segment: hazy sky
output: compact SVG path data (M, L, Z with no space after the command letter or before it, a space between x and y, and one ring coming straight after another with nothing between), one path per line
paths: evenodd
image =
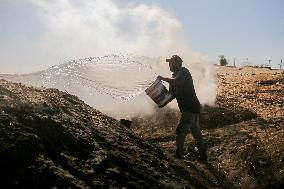
M197 0L172 1L156 0L155 2L174 13L181 22L187 37L187 39L192 49L209 55L213 59L222 54L232 57L243 57L265 59L272 58L284 58L284 0ZM146 2L154 2L150 0Z
M127 44L122 52L128 52L138 44L146 50L148 45L155 46L159 38L167 43L160 43L157 47L168 44L170 36L177 35L182 35L185 44L192 50L208 57L210 62L216 62L222 53L231 61L235 56L237 64L243 63L247 59L254 64L265 64L270 58L274 65L280 64L280 59L284 59L284 0L168 0L93 0L48 0L0 0L0 73L24 73L41 70L73 58L84 58L81 56L101 56L122 45L125 40ZM136 19L136 24L129 24L125 22L133 16L141 15L144 19L140 24ZM154 18L147 17L147 9L153 10ZM148 40L154 40L155 43L143 43L143 39ZM147 23L147 30L140 32L143 27ZM145 3L146 7L138 6ZM153 32L149 24L153 25ZM134 52L143 52L136 49ZM130 12L129 7L134 9ZM136 32L139 37L135 38ZM115 18L119 16L119 21ZM122 34L127 32L127 36ZM151 38L146 37L151 34ZM118 29L115 27L123 27Z

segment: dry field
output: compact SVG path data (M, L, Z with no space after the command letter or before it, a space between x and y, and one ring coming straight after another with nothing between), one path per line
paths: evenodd
M209 159L209 164L205 165L198 161L194 150L195 144L191 134L187 138L187 157L180 162L187 168L188 172L203 183L209 188L215 187L220 188L281 188L284 184L284 76L284 72L260 68L246 67L242 68L218 67L218 87L216 105L215 107L205 106L202 111L201 118L201 126L203 130L204 137L208 147ZM134 126L133 130L142 138L150 142L155 143L160 146L171 155L174 153L175 145L175 128L178 122L179 114L176 110L166 109L158 110L157 115L148 117L138 117L133 120Z

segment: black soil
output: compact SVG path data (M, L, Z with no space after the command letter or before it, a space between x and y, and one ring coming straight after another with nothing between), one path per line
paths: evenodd
M37 188L110 188L114 187L139 188L163 188L167 185L184 186L191 186L190 182L177 177L172 173L176 165L165 154L163 150L139 138L130 130L116 120L103 114L87 105L76 97L54 89L39 89L1 80L0 85L0 156L1 188Z

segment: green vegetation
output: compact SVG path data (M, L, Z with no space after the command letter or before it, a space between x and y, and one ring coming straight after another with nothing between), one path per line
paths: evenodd
M221 55L220 58L219 62L221 66L227 66L228 64L227 59L223 56L225 55Z

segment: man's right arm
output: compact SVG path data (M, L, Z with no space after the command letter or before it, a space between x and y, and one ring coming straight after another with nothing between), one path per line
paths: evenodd
M164 77L160 76L156 77L159 79L167 82L171 85L172 83L172 85L176 85L181 87L184 86L186 79L186 75L184 70L180 69L175 77L171 78Z

